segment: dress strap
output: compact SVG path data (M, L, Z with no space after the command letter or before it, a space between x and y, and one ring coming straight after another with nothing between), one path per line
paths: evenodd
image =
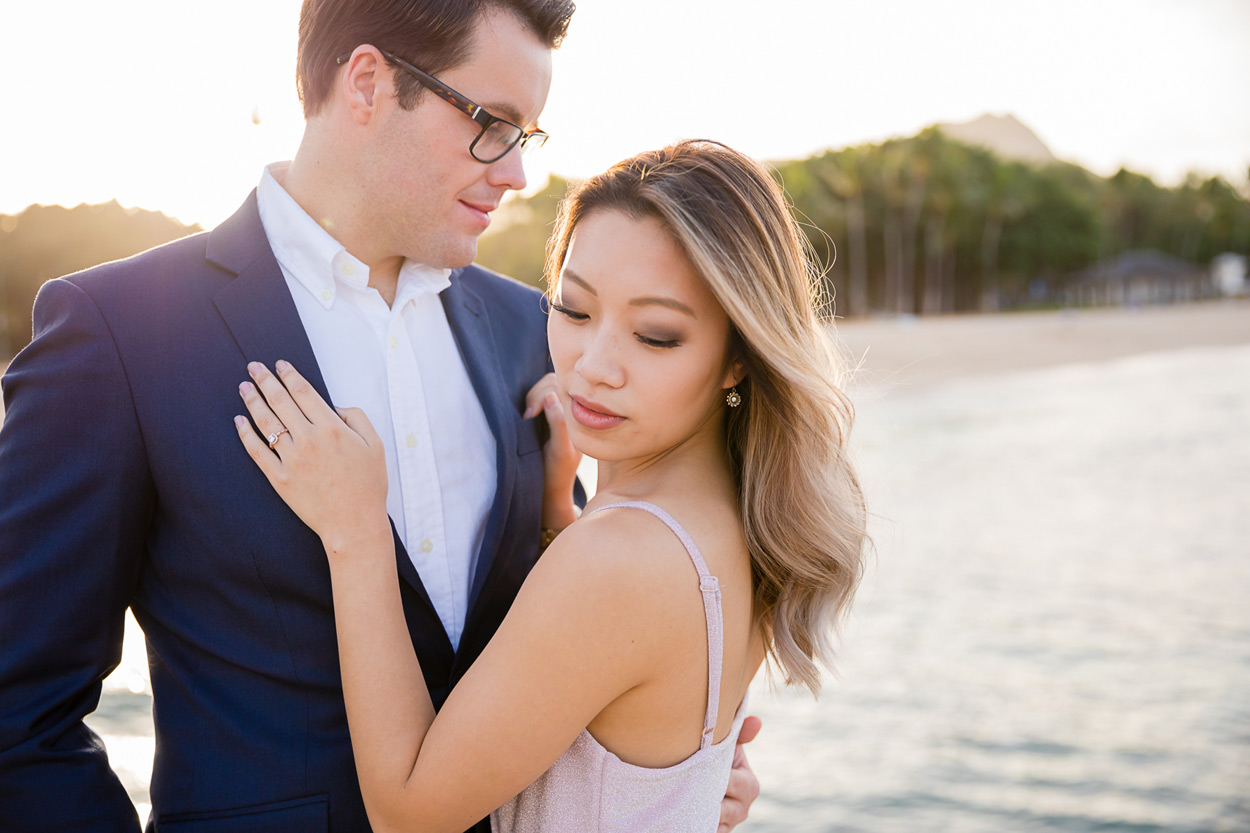
M684 528L666 511L652 503L641 501L627 501L607 505L593 510L591 514L608 509L621 508L634 508L648 512L666 524L679 539L686 549L698 573L705 612L707 627L708 657L708 687L707 706L700 746L700 751L712 745L718 715L723 656L723 618L721 602L722 596L717 577L711 575L705 561L693 540Z

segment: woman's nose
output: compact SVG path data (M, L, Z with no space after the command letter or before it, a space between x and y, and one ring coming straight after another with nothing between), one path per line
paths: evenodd
M620 357L620 347L616 335L601 327L586 343L585 348L575 364L575 369L587 382L615 388L624 384L624 372Z

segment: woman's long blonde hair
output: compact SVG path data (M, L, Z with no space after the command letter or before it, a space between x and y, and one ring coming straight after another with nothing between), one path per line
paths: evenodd
M667 228L723 307L732 323L731 350L746 368L741 407L730 409L727 424L728 452L737 478L740 507L752 565L755 607L771 658L787 684L800 683L818 693L822 681L817 662L832 669L833 637L844 618L863 571L866 515L863 493L847 454L853 408L840 386L841 363L819 315L820 277L807 244L776 181L758 163L717 142L690 140L632 157L574 188L564 201L548 249L546 280L554 289L576 225L593 210L613 209L637 218L656 217Z

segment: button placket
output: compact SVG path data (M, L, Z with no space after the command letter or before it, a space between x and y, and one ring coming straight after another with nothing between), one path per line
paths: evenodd
M387 334L386 364L396 453L407 532L406 538L409 554L432 595L454 600L453 581L442 542L444 536L442 499L436 463L428 437L430 431L422 376L411 346L403 311L411 298L395 304ZM456 608L444 609L438 611L445 628L452 634L455 630Z

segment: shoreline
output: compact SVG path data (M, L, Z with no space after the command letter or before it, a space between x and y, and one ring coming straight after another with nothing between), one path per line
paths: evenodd
M850 390L872 396L926 388L966 377L998 374L1070 364L1104 362L1141 354L1198 347L1236 346L1250 344L1250 299L1231 299L1188 304L1135 308L1096 308L940 316L842 320L835 323L835 336L853 368Z

